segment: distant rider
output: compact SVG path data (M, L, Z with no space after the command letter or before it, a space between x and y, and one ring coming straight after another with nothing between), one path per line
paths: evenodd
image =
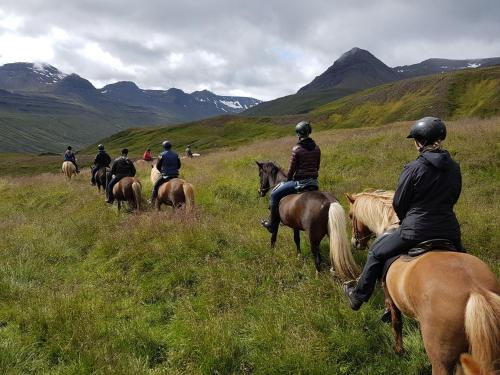
M76 157L73 151L71 146L68 146L67 149L64 154L64 161L68 161L73 163L76 169L76 173L80 173L79 168L76 162Z
M276 186L273 190L271 194L269 203L270 207L270 218L267 220L262 220L261 223L269 232L274 233L278 226L280 221L279 212L279 203L282 198L288 195L296 193L306 187L317 190L318 188L318 183L317 179L320 166L321 152L319 147L310 136L312 129L309 121L301 121L296 125L295 130L299 140L297 144L293 147L290 163L287 175L287 181Z
M154 205L158 195L158 191L161 185L166 182L170 180L179 176L179 170L181 167L181 162L177 153L170 149L173 147L169 141L164 141L162 144L164 150L158 157L156 164L156 168L160 171L162 176L158 179L154 185L152 192L151 200L151 204Z
M185 153L186 157L191 158L193 157L193 153L192 152L190 144L189 146L188 144L186 150L185 148Z
M121 156L113 161L111 169L112 178L109 182L107 186L107 198L106 202L111 204L114 202L113 189L114 185L118 182L125 177L134 177L136 173L136 170L132 161L128 157L128 149L124 148L121 152Z
M374 242L368 254L368 258L359 281L352 281L344 284L344 291L353 310L358 310L364 302L368 301L374 289L375 283L382 273L385 261L392 257L406 252L419 243L428 240L437 238L451 240L454 244L458 251L462 251L460 227L455 215L453 208L460 195L462 178L459 165L453 160L448 152L442 148L442 142L446 137L446 126L439 118L431 117L424 117L416 122L411 128L407 138L413 138L419 154L416 160L406 165L399 178L399 182L394 195L393 206L400 220L400 227L395 231L381 237Z
M143 160L148 161L152 161L152 157L151 150L149 148L144 152L143 156Z
M94 185L96 184L96 180L95 178L96 174L99 169L109 167L111 162L111 158L107 153L104 148L104 145L100 144L98 146L98 152L94 160L94 165L92 169L91 184Z

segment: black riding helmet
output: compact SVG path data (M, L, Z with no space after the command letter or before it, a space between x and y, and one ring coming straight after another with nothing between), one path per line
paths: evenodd
M296 124L295 130L298 136L303 137L307 137L311 134L312 130L311 126L309 122L310 121L302 121Z
M104 145L103 144L99 144L98 146L98 150L104 150Z
M67 150L72 150L72 148L73 147L69 146L68 145Z
M128 155L128 150L129 149L125 148L121 150L121 154L124 155Z
M409 134L406 138L412 138L424 146L430 145L439 140L445 140L446 136L446 127L444 123L441 119L434 117L425 117L421 119L416 121L412 126Z
M167 140L163 142L162 145L165 150L170 150L172 146L170 142L170 141Z

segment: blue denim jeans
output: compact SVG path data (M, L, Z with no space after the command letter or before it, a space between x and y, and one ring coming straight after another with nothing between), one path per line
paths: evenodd
M296 188L299 182L295 181L286 181L276 186L272 191L270 196L270 200L269 202L270 206L277 205L278 205L281 199L286 196L292 194L296 193Z

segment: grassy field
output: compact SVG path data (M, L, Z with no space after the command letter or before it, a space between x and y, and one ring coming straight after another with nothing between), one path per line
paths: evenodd
M182 176L194 184L197 208L192 215L145 211L138 214L117 213L116 208L104 205L104 197L88 184L88 174L82 174L68 184L58 172L59 162L53 174L35 172L32 176L0 177L0 350L0 373L11 374L415 374L431 374L416 322L405 319L404 337L407 354L398 358L392 351L393 340L390 327L378 321L383 305L381 291L358 312L350 311L338 282L327 271L317 277L307 242L303 241L303 259L296 258L291 231L281 226L276 250L269 249L269 235L259 226L259 218L267 215L267 199L257 198L258 181L255 160L273 159L285 167L295 138L286 137L213 152L196 159L184 160ZM448 123L447 149L460 162L463 174L463 193L456 208L466 249L484 260L500 275L499 184L499 162L500 118L488 120L464 120ZM369 187L393 189L404 163L417 157L410 141L405 139L409 123L401 123L373 128L332 130L313 134L322 149L321 188L335 194L345 206L344 192L356 192ZM151 191L148 169L139 174L146 196ZM367 252L356 251L354 256L362 264ZM328 244L326 239L322 245L323 259L328 259Z

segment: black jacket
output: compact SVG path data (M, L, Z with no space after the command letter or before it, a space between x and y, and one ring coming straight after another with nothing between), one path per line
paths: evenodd
M422 241L434 238L446 238L452 240L460 240L460 227L452 208L460 196L462 179L459 165L453 160L447 151L427 151L420 154L416 160L406 165L400 176L398 185L394 195L393 206L401 222L400 234L403 239L410 239Z
M294 180L296 181L311 178L317 178L320 165L321 154L319 146L316 145L313 139L309 138L306 138L299 141L297 144L292 150L289 169L287 174L287 178L289 181Z
M111 162L111 157L104 151L99 151L94 160L94 165L97 167L109 167L109 166Z
M129 159L125 157L120 157L116 159L115 159L112 166L111 171L112 175L123 176L128 176L132 177L135 176L136 172L135 166L134 166L132 161Z

